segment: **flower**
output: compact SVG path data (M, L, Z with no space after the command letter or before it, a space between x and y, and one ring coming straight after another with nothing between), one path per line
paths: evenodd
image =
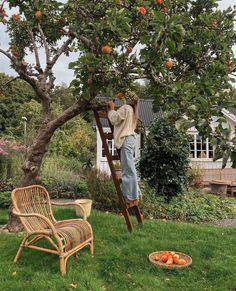
M3 155L1 156L7 155L9 154L0 147L0 156Z

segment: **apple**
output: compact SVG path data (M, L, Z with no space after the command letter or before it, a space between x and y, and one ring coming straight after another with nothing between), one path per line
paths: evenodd
M132 47L128 47L127 50L127 52L131 53L133 49Z
M108 45L106 45L101 48L103 49L101 49L104 54L110 54L112 52L112 48Z
M158 5L162 5L164 1L162 0L156 0L156 2Z
M180 257L179 256L178 254L174 254L173 257L173 262L174 264L178 264L179 262Z
M169 265L173 264L173 258L170 254L168 257L168 260L166 262L167 265Z
M12 17L15 22L16 22L20 21L21 17L19 15L15 14L13 14Z
M139 8L138 6L138 11L141 15L145 16L143 15L146 15L147 11L145 7L144 6L140 6Z
M173 62L171 58L167 59L164 63L164 65L167 69L171 69L173 66Z
M43 13L39 10L35 12L35 17L37 18L41 18L43 15Z
M119 100L120 98L120 100L124 99L125 95L123 92L118 92L116 95Z
M186 263L187 262L183 259L181 257L178 261L178 264L181 265L185 265Z

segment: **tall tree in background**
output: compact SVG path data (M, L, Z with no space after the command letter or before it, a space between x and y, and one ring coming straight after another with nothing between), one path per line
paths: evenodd
M192 1L188 0L141 1L119 0L94 1L82 0L68 0L65 4L58 1L2 0L0 6L0 22L5 25L10 39L9 50L0 49L0 53L9 59L12 67L18 74L21 79L30 84L42 106L43 118L36 138L28 148L23 167L24 173L23 185L38 183L40 166L50 140L56 129L75 116L93 107L93 100L97 95L110 96L123 92L138 80L142 79L148 81L156 109L170 110L174 111L177 127L195 124L201 133L213 136L218 149L218 156L229 155L234 144L229 144L227 134L222 125L221 108L233 105L231 81L230 77L235 71L235 61L232 48L236 38L233 21L236 12L232 8L222 11L217 10L217 0ZM75 71L75 78L71 84L77 100L56 117L52 113L52 91L55 79L53 69L62 53L68 55L72 51L78 51L78 57L69 67ZM214 133L211 129L210 124L212 115L219 116L219 125ZM20 12L7 17L6 8L9 4L10 8L18 8ZM35 61L31 64L26 61L29 54L35 55ZM44 59L39 58L39 49L44 51ZM187 119L181 119L184 114Z
M12 83L12 78L4 74L0 73L0 136L3 134L7 135L15 134L17 130L19 131L19 127L23 128L21 124L21 119L23 115L20 115L19 111L19 107L22 103L27 102L35 98L35 93L30 86L21 80L17 80ZM1 87L2 84L2 89ZM3 88L4 85L4 90Z

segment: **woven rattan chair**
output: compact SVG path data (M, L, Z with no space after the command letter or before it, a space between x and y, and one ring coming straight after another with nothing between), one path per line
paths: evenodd
M66 274L66 266L67 260L71 255L76 254L79 250L88 245L90 249L91 254L93 254L93 234L91 226L87 221L80 219L75 219L60 221L56 221L52 212L51 204L60 205L76 205L84 211L82 206L76 203L51 203L48 192L44 187L37 185L33 185L27 187L14 189L12 192L13 213L19 217L24 227L26 233L15 257L14 262L16 263L18 260L23 248L25 247L59 255L60 261L60 270L62 274ZM45 248L34 244L42 239L46 239L51 244L52 248Z

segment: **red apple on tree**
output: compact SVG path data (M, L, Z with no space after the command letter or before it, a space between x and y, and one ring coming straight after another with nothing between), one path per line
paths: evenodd
M35 17L37 18L41 18L43 15L43 13L39 10L35 12Z
M164 65L167 69L171 69L173 66L173 62L171 58L167 59L164 63Z
M156 2L158 5L162 5L164 1L162 0L156 0Z
M112 52L112 48L108 45L106 45L101 48L103 49L101 49L104 54L110 54Z

